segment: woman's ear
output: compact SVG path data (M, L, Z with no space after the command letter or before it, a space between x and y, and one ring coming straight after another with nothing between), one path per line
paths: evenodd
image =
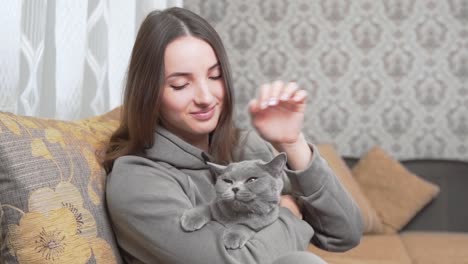
M206 163L214 173L217 176L222 175L220 174L224 174L223 173L226 168L226 166L216 164L214 163L208 162Z

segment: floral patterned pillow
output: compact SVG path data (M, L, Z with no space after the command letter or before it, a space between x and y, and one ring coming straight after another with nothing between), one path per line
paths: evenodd
M122 263L107 214L104 200L105 172L98 162L95 153L102 150L118 123L118 109L105 115L79 121L71 122L20 116L0 111L0 263Z

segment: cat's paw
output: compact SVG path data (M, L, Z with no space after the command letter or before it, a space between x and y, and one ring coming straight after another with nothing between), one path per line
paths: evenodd
M229 230L226 230L223 235L223 239L225 247L225 248L230 249L238 249L244 247L244 246L249 239L251 237L242 232Z
M211 220L204 215L199 213L198 211L194 210L188 210L186 211L185 211L181 218L181 226L184 231L188 231L189 232L194 231L200 229L207 223Z

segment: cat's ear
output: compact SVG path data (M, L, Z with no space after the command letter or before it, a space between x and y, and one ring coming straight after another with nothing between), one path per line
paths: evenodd
M223 174L223 173L226 168L226 166L221 165L209 162L206 163L210 168L217 176Z
M271 161L264 165L267 169L271 171L273 175L281 175L281 174L277 172L281 172L284 168L286 164L287 160L287 156L286 153L282 152L279 154L271 160Z

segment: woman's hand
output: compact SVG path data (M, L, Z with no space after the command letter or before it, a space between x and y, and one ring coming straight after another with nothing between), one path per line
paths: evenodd
M300 90L295 82L291 82L286 84L281 81L276 81L271 84L265 84L261 86L258 97L250 101L249 108L252 118L252 123L262 138L274 145L283 145L294 144L299 140L301 131L303 125L307 94L306 90Z
M280 206L283 207L288 208L294 215L300 219L303 219L303 217L299 207L293 196L289 195L282 195L281 198L280 202Z
M275 149L281 152L286 152L288 159L288 164L291 169L296 170L301 170L306 168L312 158L312 153L304 136L301 132L303 126L304 114L306 107L307 92L298 88L297 84L293 82L285 84L279 80L271 84L265 84L261 86L258 98L251 100L249 104L249 108L252 118L252 123L255 128L261 137L272 144Z

